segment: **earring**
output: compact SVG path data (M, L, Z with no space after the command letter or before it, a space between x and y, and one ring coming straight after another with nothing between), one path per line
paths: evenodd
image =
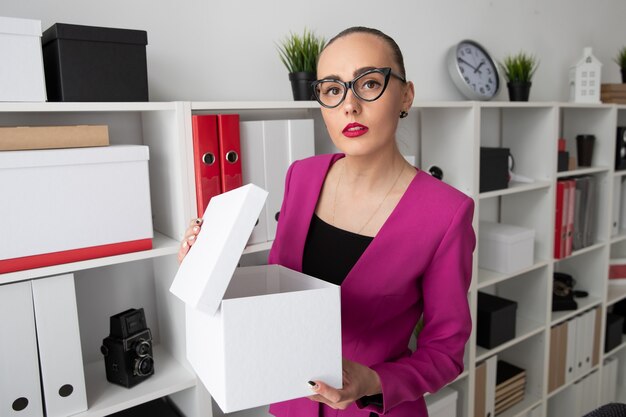
M402 118L406 118L408 116L408 112L407 112L403 110L403 111L400 112L400 116L398 117Z

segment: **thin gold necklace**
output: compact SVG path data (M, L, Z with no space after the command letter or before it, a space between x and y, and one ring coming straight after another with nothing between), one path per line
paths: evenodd
M375 210L359 230L356 234L360 234L362 231L369 223L380 209L390 193L395 187L405 167L403 164L395 180ZM335 188L335 194L334 198L332 220L332 224L335 225L335 216L339 186L345 170L345 164L343 164L341 172L337 181L337 184Z

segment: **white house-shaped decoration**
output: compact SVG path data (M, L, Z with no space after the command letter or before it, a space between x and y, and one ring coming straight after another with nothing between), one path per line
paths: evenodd
M570 68L569 78L570 86L570 101L582 103L600 103L601 71L602 64L598 59L593 56L591 47L584 47L583 56L575 65Z

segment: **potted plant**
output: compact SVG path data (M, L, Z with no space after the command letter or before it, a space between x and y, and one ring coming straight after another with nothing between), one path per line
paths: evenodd
M620 50L614 60L620 67L621 69L622 83L626 83L626 46L625 46L620 49Z
M506 56L500 64L507 82L510 100L513 101L528 101L530 88L532 84L532 79L537 68L538 62L535 56L527 54L523 52L519 52L518 54Z
M311 84L316 78L316 69L317 59L325 44L325 39L317 36L312 32L305 28L302 35L290 33L278 46L279 55L281 60L288 70L293 92L294 100L313 100L313 93Z

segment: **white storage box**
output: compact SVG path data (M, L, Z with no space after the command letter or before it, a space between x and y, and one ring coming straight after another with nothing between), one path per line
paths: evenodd
M2 65L0 65L0 101L10 102L19 101L37 102L46 101L46 89L42 56L41 35L41 22L36 20L13 18L0 16L0 55L2 59Z
M436 393L431 395L427 396L425 400L427 405L428 413L429 417L456 417L456 415L458 392L448 387L444 387Z
M121 145L108 147L15 151L0 152L0 188L2 195L0 206L0 228L2 235L0 242L0 273L8 272L136 251L151 249L153 235L148 170L148 146Z
M503 273L512 273L531 266L534 264L534 240L535 230L512 225L481 221L479 225L479 267Z
M267 197L267 192L250 184L212 198L205 212L202 229L178 271L170 290L186 303L186 335L187 357L199 378L225 413L311 395L308 380L322 380L334 387L342 387L340 302L340 290L338 286L277 265L235 268Z

